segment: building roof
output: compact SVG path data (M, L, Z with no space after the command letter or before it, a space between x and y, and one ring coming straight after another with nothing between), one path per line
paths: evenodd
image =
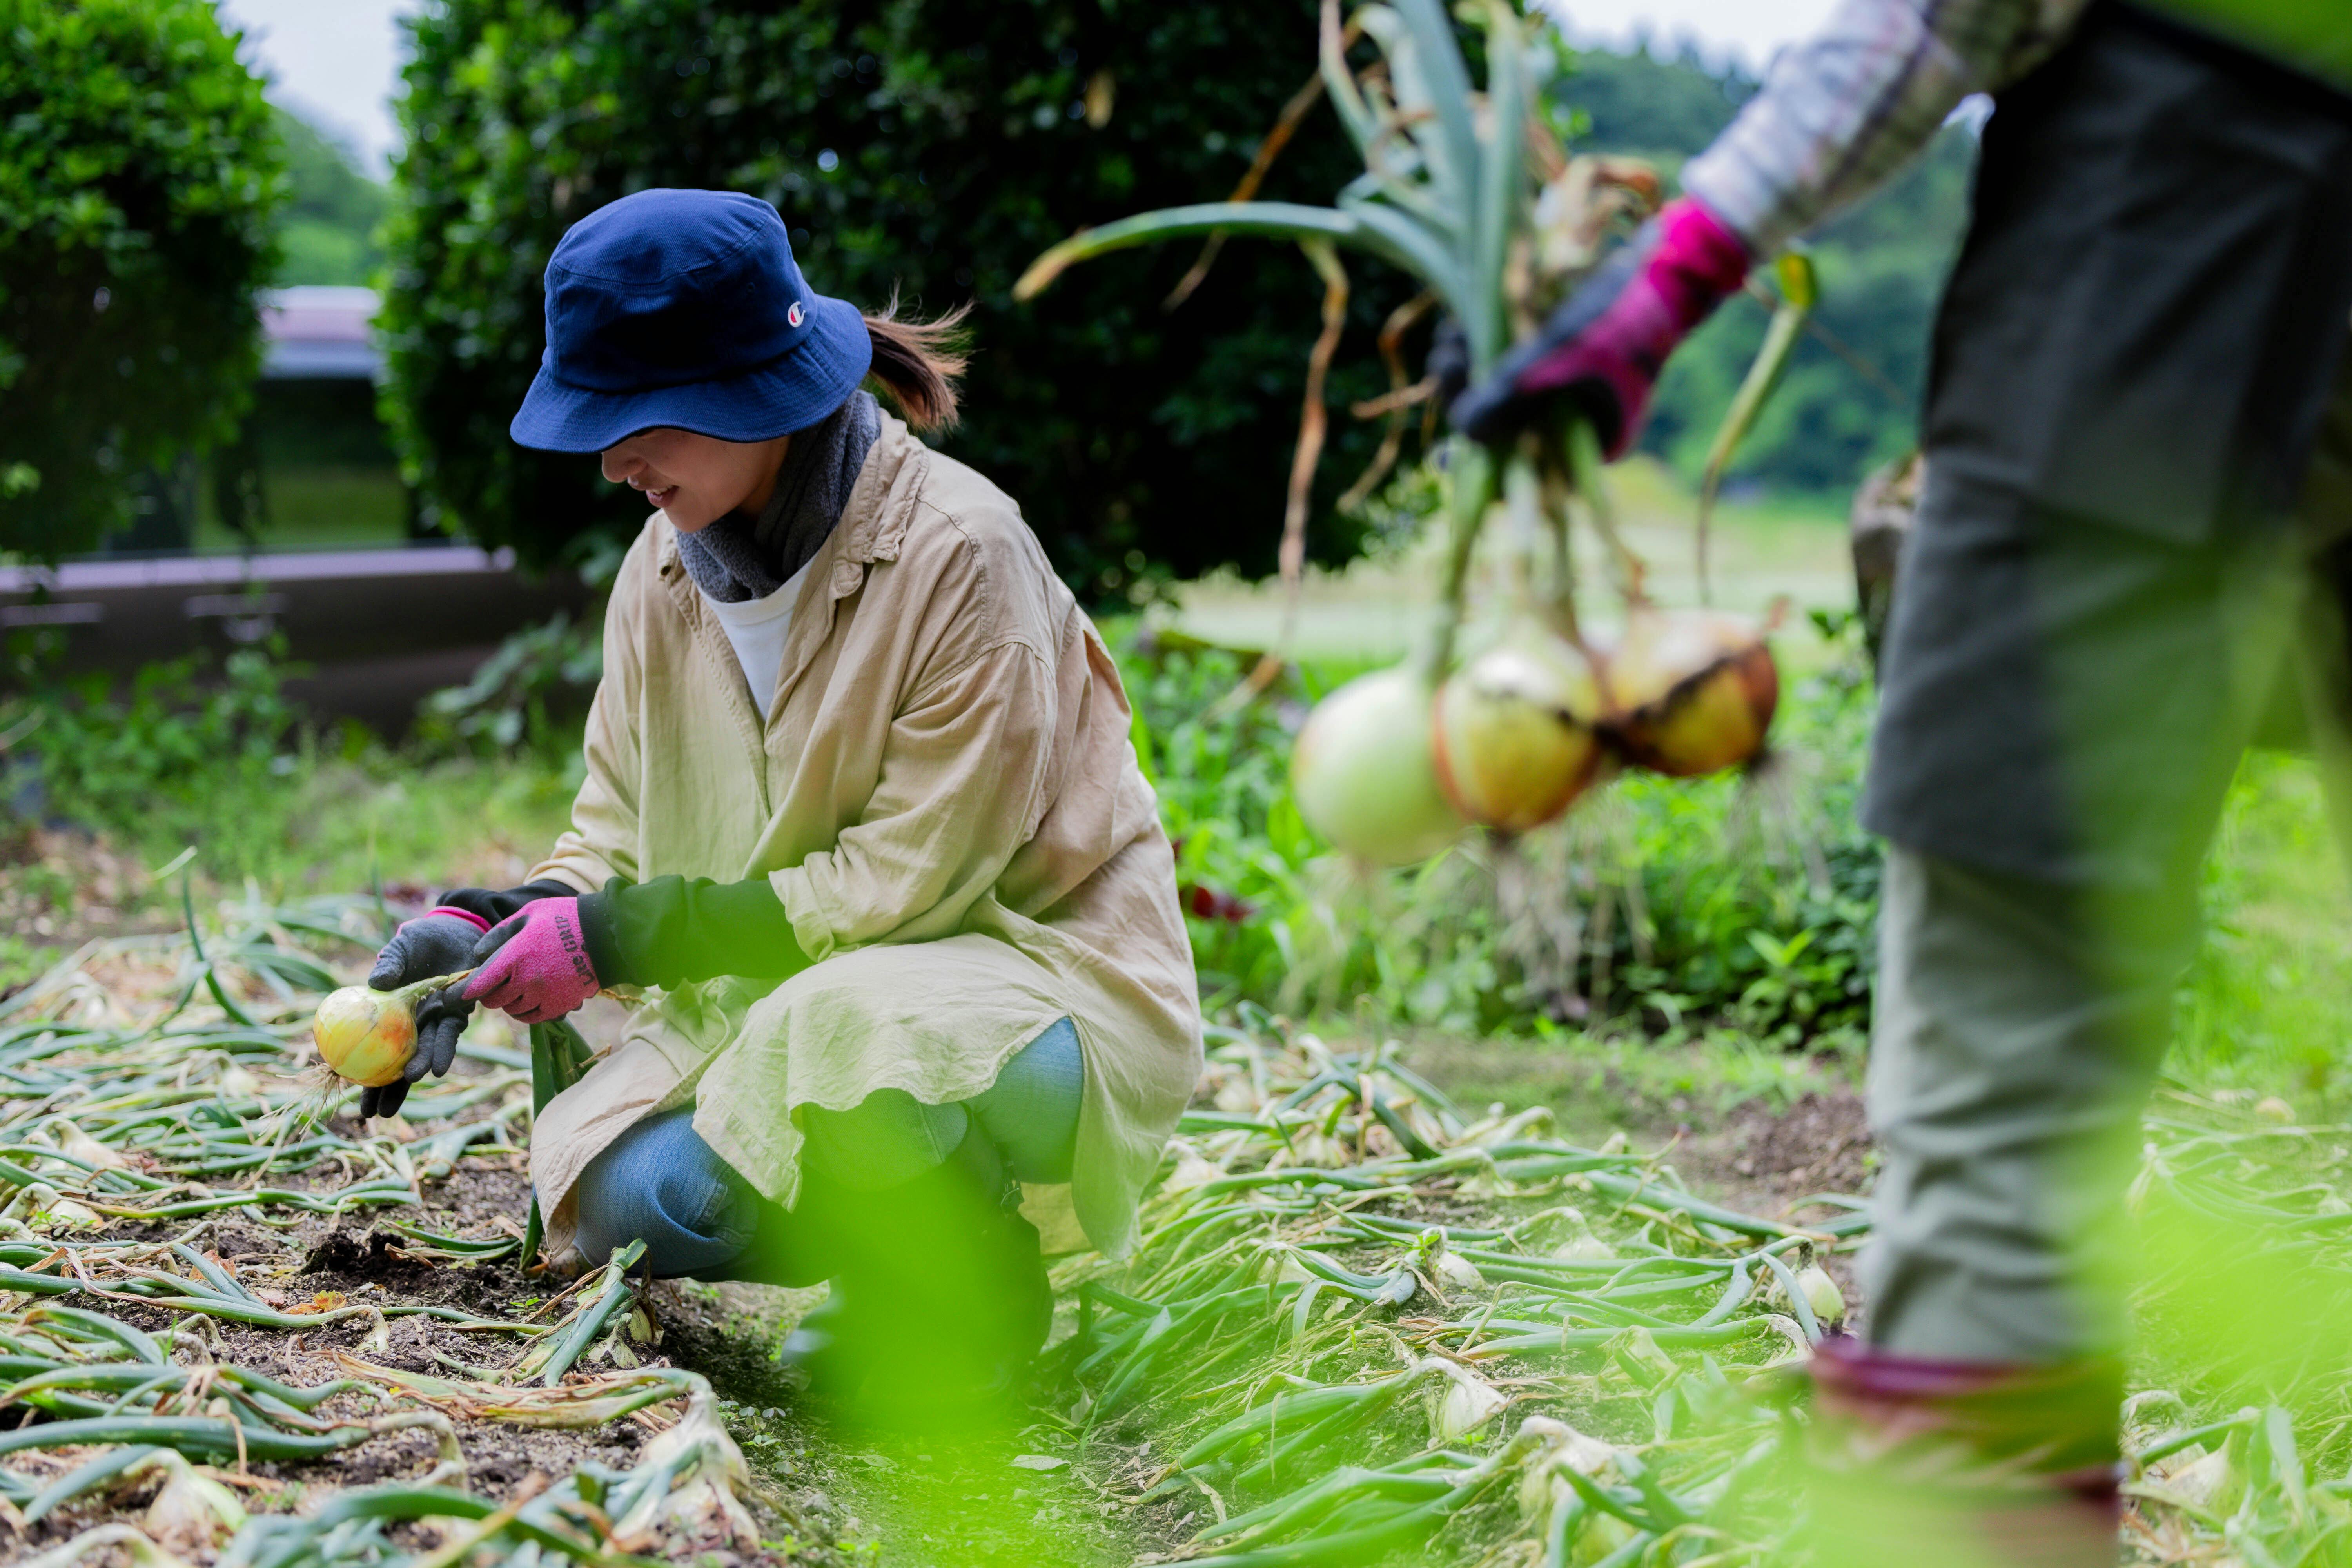
M263 376L271 379L381 380L383 369L383 356L370 327L381 302L375 289L355 287L297 286L263 293L261 316L267 343Z

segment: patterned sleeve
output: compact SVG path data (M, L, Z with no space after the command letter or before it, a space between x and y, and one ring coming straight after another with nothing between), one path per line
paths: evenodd
M1773 255L1790 238L1873 190L1918 153L1968 94L1997 89L2032 68L2071 30L2088 0L1845 0L1819 32L1782 52L1761 91L1706 151L1685 167L1683 187L1743 238L1759 257Z

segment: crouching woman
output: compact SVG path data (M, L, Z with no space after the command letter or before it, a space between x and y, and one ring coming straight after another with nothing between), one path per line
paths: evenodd
M1091 1244L1117 1254L1201 1063L1197 993L1168 843L1129 741L1129 712L1112 659L1006 495L910 432L952 419L957 370L937 328L873 317L804 287L775 210L740 194L656 189L612 203L570 230L546 269L548 353L511 430L523 446L590 454L656 507L614 584L572 826L520 889L460 890L394 935L370 980L381 988L476 965L472 978L428 1004L413 1075L446 1069L467 1010L482 1001L526 1022L561 1018L607 987L648 987L618 1043L536 1119L530 1166L551 1253L595 1262L638 1238L654 1275L835 1285L834 1300L787 1347L820 1380L930 1398L1003 1386L1044 1341L1050 1306L1037 1235L1019 1206L1061 1187ZM886 414L861 386L870 374L907 417ZM406 1086L394 1084L362 1108L388 1115Z

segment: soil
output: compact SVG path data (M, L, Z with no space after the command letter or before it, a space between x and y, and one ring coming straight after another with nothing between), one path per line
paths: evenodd
M1677 1167L1696 1194L1745 1213L1802 1223L1832 1211L1798 1206L1802 1199L1824 1193L1866 1196L1875 1178L1878 1160L1861 1096L1850 1089L1806 1092L1787 1107L1754 1100L1735 1108L1717 1131L1685 1141L1675 1157ZM1856 1254L1842 1250L1822 1258L1847 1303L1849 1330L1858 1331L1867 1318L1867 1304L1855 1268Z
M1792 1204L1819 1193L1865 1195L1876 1173L1877 1155L1860 1095L1845 1091L1807 1091L1783 1109L1765 1100L1751 1100L1734 1108L1718 1129L1686 1140L1670 1159L1703 1194L1727 1206L1766 1217L1801 1219L1819 1211L1790 1212Z

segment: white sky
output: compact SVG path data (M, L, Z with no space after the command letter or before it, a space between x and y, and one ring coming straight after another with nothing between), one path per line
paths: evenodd
M352 142L373 173L383 174L398 139L389 101L397 86L402 38L394 18L419 8L423 0L217 0L225 24L246 31L245 58L258 61L273 82L270 97Z
M247 32L247 58L257 58L273 79L272 97L352 142L371 169L381 174L397 141L389 101L397 86L401 37L395 18L418 8L425 0L216 0L225 19ZM1780 46L1808 32L1828 15L1835 0L1543 0L1579 42L1621 45L1644 32L1666 47L1689 37L1711 58L1737 55L1759 70Z
M1780 47L1810 33L1831 14L1836 0L1540 0L1546 9L1560 19L1570 37L1580 43L1623 45L1645 32L1662 46L1671 46L1686 37L1696 41L1703 54L1718 60L1734 54L1759 72Z

